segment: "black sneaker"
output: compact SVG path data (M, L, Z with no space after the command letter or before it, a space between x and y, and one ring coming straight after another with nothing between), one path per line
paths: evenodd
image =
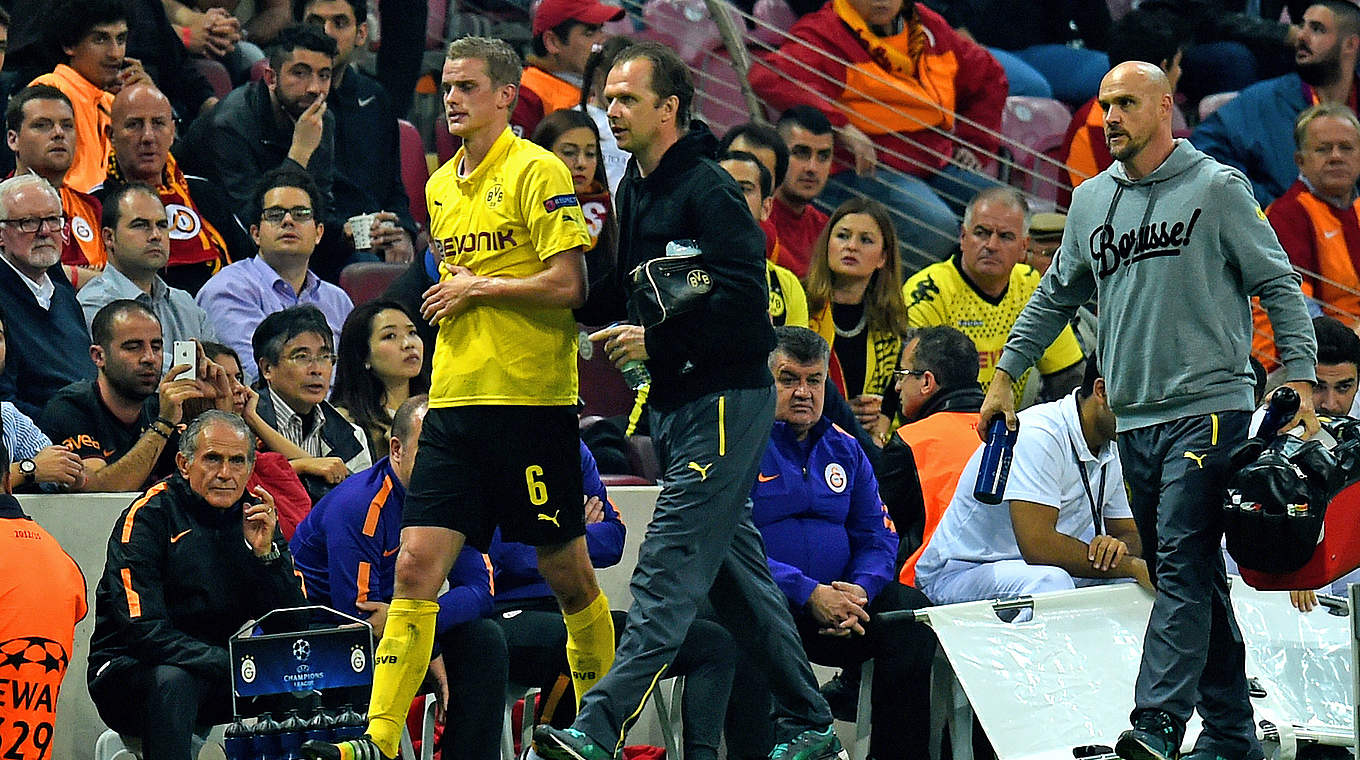
M335 743L313 740L304 743L301 749L304 757L308 760L396 760L385 756L371 739L366 735L356 739Z
M848 756L844 750L832 727L821 729L808 729L795 736L792 740L776 745L768 756L768 760L848 760Z
M1133 720L1133 728L1122 733L1115 746L1115 753L1124 760L1178 760L1181 737L1181 729L1170 715L1160 710L1141 710Z
M860 685L860 669L845 669L820 687L819 691L830 707L833 717L837 720L849 722L854 722L856 717Z

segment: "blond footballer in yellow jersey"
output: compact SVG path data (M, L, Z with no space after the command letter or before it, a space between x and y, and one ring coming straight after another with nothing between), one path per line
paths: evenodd
M329 760L383 760L395 758L407 710L424 677L434 641L440 587L465 542L484 550L496 527L506 540L530 543L538 549L538 566L560 604L568 633L567 654L577 695L583 694L613 665L614 635L607 597L599 589L586 549L576 412L575 324L570 311L584 302L586 291L583 251L591 242L566 168L554 155L514 136L507 127L523 67L518 55L501 40L471 37L451 42L441 75L448 129L464 146L431 178L426 193L432 213L431 233L442 256L440 281L425 291L421 316L439 326L430 403L405 498L393 598L385 612L365 736L338 744L307 742L304 755ZM446 651L444 657L476 657L476 653Z

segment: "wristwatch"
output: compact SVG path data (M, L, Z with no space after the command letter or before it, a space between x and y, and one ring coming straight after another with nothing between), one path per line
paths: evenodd
M36 464L33 459L29 458L18 461L20 473L25 477L26 482L31 482L35 480L36 470Z
M263 555L256 555L258 560L266 564L271 563L279 559L281 555L281 551L277 543L271 543L271 550L267 553Z

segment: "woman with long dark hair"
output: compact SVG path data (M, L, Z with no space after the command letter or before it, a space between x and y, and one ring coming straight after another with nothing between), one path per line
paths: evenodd
M408 397L429 391L429 379L423 370L424 344L417 332L414 320L400 303L390 300L376 300L357 306L346 320L341 332L334 385L331 400L334 406L366 432L375 459L388 454L388 438L394 412Z
M604 164L601 157L600 138L596 125L589 115L577 110L562 109L549 114L540 121L532 137L532 141L556 154L570 170L576 195L594 244L587 254L587 272L593 269L602 275L605 271L604 266L613 267L617 243L617 225Z
M831 378L847 399L863 427L880 438L886 427L881 415L883 396L890 386L908 324L901 289L902 278L898 242L887 209L878 201L856 196L842 203L833 213L813 249L806 283L811 327L832 345Z

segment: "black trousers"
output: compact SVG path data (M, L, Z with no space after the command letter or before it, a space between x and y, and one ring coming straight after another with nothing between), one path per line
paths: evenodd
M485 618L470 621L453 627L438 637L437 642L444 659L448 679L449 701L445 715L445 727L440 744L443 757L473 760L499 760L504 711L508 662L506 639L499 625Z
M173 665L145 665L121 658L111 664L90 682L89 691L101 718L111 728L121 734L142 738L144 760L190 760L192 735L196 726L209 726L232 721L230 684L226 679L216 682Z
M871 617L863 636L831 637L818 634L818 624L804 612L794 617L810 662L856 672L871 657L876 661L871 698L872 713L871 756L882 760L925 757L928 751L929 711L929 675L936 644L934 635L927 626L906 619L882 623L874 619L883 612L920 609L931 605L928 599L916 589L892 581L873 599L868 608ZM748 658L739 663L725 724L730 758L737 760L753 760L767 757L775 741L774 724L770 717L770 692L764 676Z

